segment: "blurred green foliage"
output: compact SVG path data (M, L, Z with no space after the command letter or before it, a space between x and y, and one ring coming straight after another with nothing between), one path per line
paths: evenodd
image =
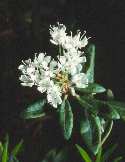
M17 144L15 146L10 152L9 149L9 137L7 134L4 140L6 140L4 142L0 142L0 161L3 162L19 162L19 160L17 158L18 153L20 152L22 148L23 140L22 140Z

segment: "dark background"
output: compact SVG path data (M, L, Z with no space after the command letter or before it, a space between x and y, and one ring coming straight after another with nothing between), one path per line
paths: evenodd
M54 48L49 41L49 25L54 24L58 21L65 24L70 30L74 30L79 29L83 31L87 29L87 35L92 37L89 43L94 43L96 46L96 64L95 73L96 81L108 88L112 89L115 95L116 99L125 102L125 49L125 2L116 0L0 0L0 137L2 138L8 132L11 138L11 144L12 146L22 138L25 140L25 150L22 156L22 161L31 162L35 162L42 157L45 152L50 148L58 145L59 146L64 142L58 130L58 125L54 119L45 120L43 126L39 120L33 121L24 121L20 116L20 114L24 109L26 105L40 96L40 94L33 89L21 87L18 79L19 73L17 69L22 59L26 59L33 56L34 52L45 51L54 56ZM124 155L125 147L125 142L124 138L125 134L125 123L117 121L115 124L112 134L112 143L118 143L118 153ZM38 130L43 127L42 133ZM45 141L45 137L47 137L47 142L42 142ZM111 139L109 139L108 143L111 143Z

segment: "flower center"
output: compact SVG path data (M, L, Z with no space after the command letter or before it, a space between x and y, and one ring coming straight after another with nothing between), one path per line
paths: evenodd
M68 74L64 73L58 73L56 77L56 79L60 86L62 90L62 93L67 94L70 88L70 82L68 76Z

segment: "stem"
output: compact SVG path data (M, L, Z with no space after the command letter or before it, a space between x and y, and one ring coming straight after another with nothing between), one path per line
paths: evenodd
M109 136L113 127L113 121L111 121L107 132L103 139L101 143L101 145L103 145Z
M60 57L62 53L61 46L62 45L59 45L59 55Z

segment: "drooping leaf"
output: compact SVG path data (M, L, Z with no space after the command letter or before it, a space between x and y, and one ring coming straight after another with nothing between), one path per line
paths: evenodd
M44 106L46 102L46 100L44 99L39 101L38 101L28 106L28 107L22 114L22 116L26 119L36 118L40 117L45 116L44 110Z
M90 157L86 151L81 147L77 144L76 145L76 146L82 158L85 162L92 162L91 158Z
M125 103L114 101L107 101L107 106L112 109L115 109L123 120L125 120Z
M2 162L7 162L8 160L8 156L9 158L8 153L8 149L9 139L8 135L6 135L4 144L3 145L3 149L2 158Z
M115 144L113 145L107 149L107 150L102 156L101 162L106 162L112 154L116 148L117 146L117 144Z
M100 118L98 116L94 116L92 117L94 124L92 124L96 127L95 128L93 132L93 136L95 136L96 137L94 141L94 143L92 149L92 150L95 155L98 154L99 150L100 150L101 142L101 133L102 129L101 122Z
M87 114L87 110L85 113L87 115L83 116L84 117L80 119L81 123L80 121L80 133L83 139L85 144L88 146L89 150L90 150L96 155L98 152L100 148L101 141L100 140L102 127L101 123L101 119L98 116L90 115Z
M89 83L93 83L94 81L94 73L95 59L95 46L94 45L90 45L86 53L87 53L87 60L89 60L89 63L86 74L87 74L87 77L89 81Z
M86 145L90 148L92 147L92 132L91 123L88 117L87 111L85 111L85 116L81 116L80 123L80 133L82 137L83 138Z
M75 90L85 93L96 93L94 94L98 93L102 93L106 91L106 89L102 86L98 84L94 83L92 83L88 84L88 87L84 88L78 88Z
M18 153L19 153L21 149L23 144L23 140L21 140L14 148L12 151L11 156L12 154L15 158L16 157Z
M68 140L71 136L73 127L73 116L72 109L68 100L63 100L63 101L60 107L59 112L59 118L61 127L62 127L64 138Z

